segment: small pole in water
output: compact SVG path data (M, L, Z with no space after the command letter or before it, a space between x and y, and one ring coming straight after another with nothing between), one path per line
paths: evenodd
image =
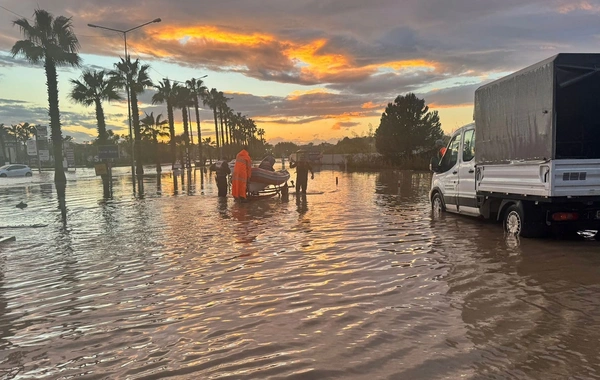
M336 186L338 186L338 177L336 177Z

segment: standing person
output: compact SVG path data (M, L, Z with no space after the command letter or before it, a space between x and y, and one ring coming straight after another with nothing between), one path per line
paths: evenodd
M227 176L232 173L226 160L219 160L215 165L216 176L216 180L218 191L218 197L226 197L227 193Z
M235 199L246 200L247 192L247 186L251 177L252 167L252 162L249 154L246 149L246 146L244 145L241 151L237 155L233 173L232 184L232 194Z
M290 168L296 168L296 192L299 193L300 191L305 194L306 192L308 177L309 170L311 174L311 179L314 179L314 173L312 167L307 159L306 154L303 150L298 150L297 155L298 161L290 160Z

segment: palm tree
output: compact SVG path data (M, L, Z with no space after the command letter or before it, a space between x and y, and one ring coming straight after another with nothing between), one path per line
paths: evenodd
M219 92L214 88L207 92L202 104L209 106L213 111L215 127L216 145L217 150L219 151L219 155L222 156L222 145L219 144L219 132L217 116L217 110L219 106Z
M4 125L5 124L0 123L0 158L1 156L0 166L3 165L7 158L6 155L6 138L8 137L6 129Z
M7 135L12 136L14 140L15 144L15 152L16 156L15 158L15 162L19 162L19 156L20 146L19 141L20 129L18 124L14 124L8 127L4 127L6 128Z
M262 128L258 128L256 133L260 138L260 140L264 145L265 141L264 137L265 133L265 130Z
M97 123L98 139L100 144L105 144L109 141L106 129L105 117L102 105L102 101L122 100L121 96L117 92L118 86L117 82L113 77L109 77L108 73L103 70L97 71L85 70L82 75L80 80L71 80L73 87L69 97L75 102L87 106L95 105Z
M211 152L214 148L215 150L215 143L216 142L212 141L211 137L208 137L203 139L203 144L206 145L208 153L209 159L209 164L212 165L212 156Z
M95 105L97 123L98 141L98 145L105 145L108 141L104 111L102 105L102 101L120 100L121 96L117 92L118 85L115 79L111 77L103 70L97 71L85 70L82 75L81 80L71 80L73 88L70 94L71 99L75 102L87 106ZM110 197L110 179L109 175L102 175L103 188L105 197Z
M140 121L143 128L143 134L149 137L153 141L155 146L156 166L157 173L160 175L161 171L161 164L160 157L158 153L158 148L159 144L158 137L170 137L168 122L167 120L161 120L163 116L162 114L157 115L155 119L152 111L149 116L146 112L144 118Z
M226 108L228 108L227 101L231 99L224 96L224 92L220 91L219 90L217 100L218 98L218 104L219 116L221 127L221 140L223 147L227 143L229 146L229 139L226 140L225 137L227 135L225 129L225 118L224 114L226 113Z
M27 158L27 160L30 164L30 159L26 149L27 143L27 142L31 137L34 133L34 126L29 124L30 123L24 122L26 123L22 123L17 126L17 136L21 143L20 146L25 148L25 154Z
M138 176L139 188L142 189L143 175L143 163L141 157L142 150L141 141L141 133L139 115L138 95L144 92L146 88L154 86L148 73L149 69L149 65L142 65L137 58L133 63L128 55L126 60L122 58L115 66L117 70L113 72L113 77L122 89L129 83L131 102L131 110L133 125L135 143L134 144L134 149L136 161L136 173Z
M235 114L233 110L233 109L228 106L227 106L225 111L226 111L224 115L226 121L226 125L228 129L228 138L231 144L235 144L234 137L234 127L235 129L234 120Z
M190 94L190 90L188 88L179 86L176 92L175 101L175 106L182 110L183 129L184 131L182 137L185 145L186 155L186 164L188 169L192 168L191 167L189 149L189 144L190 140L189 137L188 114L188 107L193 105ZM184 164L182 161L182 167Z
M176 82L172 84L168 79L162 79L164 80L154 87L158 90L152 97L152 104L162 104L166 103L167 109L167 114L169 127L171 152L172 167L173 169L177 159L176 156L176 147L174 123L174 115L173 110L176 99L176 94L179 87Z
M80 58L78 54L79 42L73 31L71 19L63 16L55 17L47 11L39 9L34 12L34 22L32 26L26 18L15 20L13 24L19 26L25 39L17 41L11 49L13 57L19 54L23 55L30 63L37 64L43 62L46 74L51 132L55 162L55 181L59 195L63 197L66 186L66 177L64 172L62 156L62 135L58 95L57 67L64 66L78 67L80 63Z
M207 87L205 86L203 81L200 79L191 78L193 79L186 81L186 85L190 90L194 105L197 126L198 146L198 154L199 160L202 164L204 163L203 158L201 129L199 111L199 103L200 99L204 99L204 97L207 91Z

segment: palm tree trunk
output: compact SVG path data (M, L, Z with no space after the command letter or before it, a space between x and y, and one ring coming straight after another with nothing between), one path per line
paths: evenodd
M190 141L189 136L188 115L187 107L183 106L185 107L182 107L182 113L184 132L185 153L187 169L191 169L189 146Z
M223 121L222 109L220 107L219 109L219 115L221 134L221 138L222 146L225 146L224 130Z
M217 110L216 105L213 109L214 118L215 126L216 146L220 156L222 156L222 149L220 145L219 144L219 133L217 117Z
M19 162L20 150L20 145L17 134L16 136L15 134L15 146L16 160L17 164Z
M172 165L173 170L177 159L176 155L177 151L175 137L173 107L169 100L167 102L167 108L169 128L170 138L171 155Z
M138 181L138 186L140 190L140 195L143 184L143 173L144 175L143 166L142 153L141 136L139 116L138 100L136 92L131 90L131 103L133 124L134 134L134 147L136 166L136 174Z
M107 143L108 138L105 121L105 117L101 103L100 99L98 97L95 101L97 123L98 135L98 139L99 145L103 145ZM103 193L105 198L110 198L110 178L108 174L102 174L101 177L103 185ZM106 158L103 162L108 165Z
M0 165L4 165L4 163L6 160L6 153L5 142L3 132L5 131L0 130L0 157L2 157L2 161L0 161ZM1 126L0 124L0 128L3 128L2 124Z
M105 144L108 139L107 130L106 132L105 116L102 105L100 99L96 99L95 102L98 134L98 138L100 143Z
M60 120L60 116L58 94L58 87L56 67L54 61L46 56L45 64L45 68L47 80L47 85L51 131L51 137L53 145L54 161L55 170L54 177L55 184L59 198L64 198L66 190L66 177L63 165L63 156L62 152L63 148L63 141Z
M203 167L204 163L204 162L202 154L203 154L202 149L202 143L201 128L199 116L199 101L197 95L195 98L195 110L197 126L198 146L199 161Z
M160 179L161 171L162 173L161 162L159 152L159 144L157 136L154 136L155 155L156 157L156 169L157 175Z

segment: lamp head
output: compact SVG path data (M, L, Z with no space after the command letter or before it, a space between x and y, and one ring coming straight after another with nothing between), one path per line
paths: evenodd
M157 23L162 21L161 18L157 18L152 21L153 23Z

